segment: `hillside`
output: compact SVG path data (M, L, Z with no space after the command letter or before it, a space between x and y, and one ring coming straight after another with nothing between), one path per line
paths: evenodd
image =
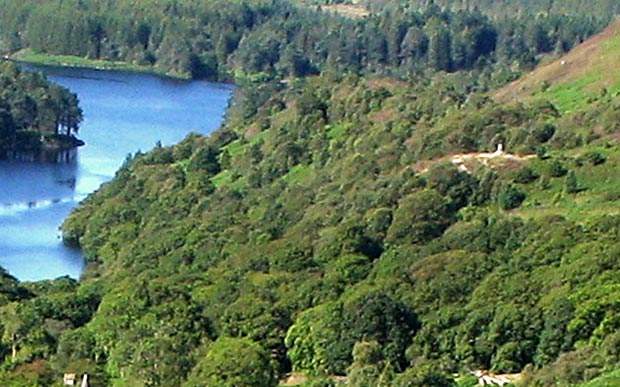
M416 0L412 1L392 0L363 0L362 3L372 8L383 7L397 3L405 3L412 7L427 8L431 3L443 8L460 9L478 9L485 13L499 18L508 17L513 17L520 14L541 15L545 14L552 15L567 15L574 16L587 14L592 16L609 18L613 15L620 13L620 5L614 0L595 0L586 2L581 0L548 0L544 1L534 0L434 0Z
M547 98L558 107L561 112L568 112L581 108L591 100L605 93L616 95L620 90L620 75L615 69L620 59L620 20L616 19L601 33L587 40L576 47L568 54L548 64L541 66L534 71L494 92L493 98L501 103L505 103L517 100L526 101L538 98Z
M39 358L54 371L88 372L108 386L270 386L291 370L312 376L306 385L334 385L325 375L347 376L350 386L453 386L452 374L481 369L498 373L521 372L522 385L575 385L617 368L619 267L617 263L620 183L614 173L620 165L614 126L601 131L598 111L612 110L619 97L611 95L588 102L578 111L561 111L547 101L501 104L474 89L476 78L460 74L442 74L414 81L325 74L284 83L263 84L262 104L255 110L246 110L258 91L244 88L229 113L227 124L208 138L190 136L178 145L129 158L114 180L84 201L62 227L66 243L82 246L91 263L76 291L85 300L75 306L82 317L44 342L33 325L23 328L14 356L26 365ZM487 163L468 161L466 171L451 162L455 155L493 151L500 142L513 157L495 157ZM25 309L40 320L49 319L49 309ZM612 37L601 35L595 45L609 45Z
M609 14L593 16L591 12L570 15L521 12L513 12L505 18L495 19L474 7L466 11L435 6L415 7L392 1L369 14L360 4L351 5L340 2L273 0L206 1L184 0L168 1L100 0L0 0L0 53L16 59L42 63L152 71L177 77L211 79L241 82L256 79L301 77L327 71L407 78L437 71L479 70L497 63L499 72L492 75L495 84L514 79L514 73L536 64L540 57L553 51L565 52L609 23Z
M368 387L474 386L472 375L511 375L520 386L596 386L615 381L620 364L618 311L620 296L620 213L619 95L612 63L620 54L617 22L556 62L536 69L503 90L493 91L554 50L558 56L594 31L601 21L586 13L577 17L523 14L510 20L490 18L478 11L457 12L433 6L427 8L389 7L358 18L296 7L285 1L256 0L235 2L50 0L46 2L0 0L6 11L0 15L0 49L39 49L45 53L141 63L175 73L240 81L224 125L208 138L191 134L179 144L129 156L113 180L83 201L62 226L64 243L83 249L89 264L80 282L65 279L22 285L7 275L0 276L0 384L9 387L51 387L66 373L89 374L92 387L274 387L281 379L285 385Z

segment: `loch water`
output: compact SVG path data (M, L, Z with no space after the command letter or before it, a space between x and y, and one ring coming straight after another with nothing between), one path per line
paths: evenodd
M208 135L220 125L232 91L232 85L199 81L180 81L147 74L63 68L25 66L28 70L45 72L50 80L67 87L78 96L85 118L78 135L86 144L55 162L26 160L0 161L0 265L12 275L23 281L34 281L69 276L78 279L86 263L80 251L64 246L60 237L59 227L73 208L90 193L112 178L127 156L138 151L149 151L158 142L165 146L177 143L191 132Z

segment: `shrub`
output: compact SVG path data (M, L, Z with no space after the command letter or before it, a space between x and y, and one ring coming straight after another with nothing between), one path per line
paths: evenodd
M518 188L511 184L508 184L501 188L498 197L498 202L501 208L505 210L510 210L519 207L525 199L526 197L525 193Z
M548 175L551 177L561 177L565 176L568 172L567 168L561 163L557 160L552 160L548 165L547 172L548 170Z
M594 166L602 164L606 162L606 158L600 153L598 152L592 151L590 152L589 152L584 155L584 159L589 163Z
M199 361L189 377L187 386L192 387L205 385L223 387L271 387L277 385L275 374L270 364L269 353L258 344L244 338L232 338L222 337L212 344L205 358Z
M538 179L539 175L533 170L529 167L526 166L517 171L517 172L513 180L516 183L524 184L528 184Z

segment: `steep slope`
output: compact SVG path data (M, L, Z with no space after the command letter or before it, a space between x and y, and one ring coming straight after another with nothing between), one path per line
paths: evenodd
M598 96L602 93L617 94L620 90L620 74L616 69L620 59L620 19L615 19L603 32L590 38L562 57L548 64L541 66L534 71L516 81L509 84L494 93L493 97L500 103L505 103L517 100L529 100L542 97L550 100L563 112L569 112L583 107L589 99Z
M549 103L501 106L480 95L465 93L464 77L438 76L430 83L326 76L297 81L272 93L254 116L246 117L239 102L230 113L229 124L207 139L192 136L173 148L160 148L127 162L115 180L85 201L64 226L65 241L82 246L93 263L83 283L101 289L101 307L81 333L95 345L80 356L97 360L100 370L114 386L171 385L198 386L200 378L220 371L211 348L242 348L258 358L265 355L245 341L251 340L269 352L273 371L347 375L354 386L368 386L380 380L389 385L450 385L451 372L480 368L515 373L529 366L522 383L576 383L593 377L618 363L611 352L618 335L615 327L620 271L615 259L620 220L616 212L619 198L610 188L619 184L613 173L620 164L616 144L593 141L570 144L561 138L571 131L564 117ZM461 171L444 157L465 151L482 151L499 138L507 140L508 151L551 147L516 164L490 163ZM421 160L428 164L425 172L415 171ZM596 106L613 104L615 100L600 100Z

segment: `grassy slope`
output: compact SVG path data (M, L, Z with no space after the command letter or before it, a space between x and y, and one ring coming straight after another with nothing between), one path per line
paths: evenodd
M517 100L530 101L537 98L548 98L564 113L574 112L584 107L590 99L600 95L604 87L611 94L617 94L620 90L620 74L617 70L617 65L620 61L620 20L617 19L601 33L587 40L565 56L541 67L495 92L494 97L499 103L506 103Z
M613 387L620 386L620 371L615 371L610 373L609 373L583 384L579 387Z
M583 137L589 137L582 146L569 150L560 149L550 153L562 159L567 167L574 170L578 180L585 190L576 195L564 195L563 190L564 178L552 179L548 188L544 190L534 187L528 188L528 199L517 213L526 217L560 214L576 220L589 216L617 212L617 204L614 198L616 193L620 192L620 183L616 178L616 172L620 166L620 160L617 154L617 135L601 115L602 105L615 106L620 100L620 74L615 69L620 60L620 21L616 20L601 33L584 42L565 56L540 67L516 81L494 92L493 97L498 103L507 104L518 103L533 104L541 100L550 100L564 116L558 120L560 126ZM608 162L593 170L580 166L578 159L588 152L599 152L607 158ZM535 161L532 166L540 172L544 170L543 162ZM584 121L579 117L589 117Z

